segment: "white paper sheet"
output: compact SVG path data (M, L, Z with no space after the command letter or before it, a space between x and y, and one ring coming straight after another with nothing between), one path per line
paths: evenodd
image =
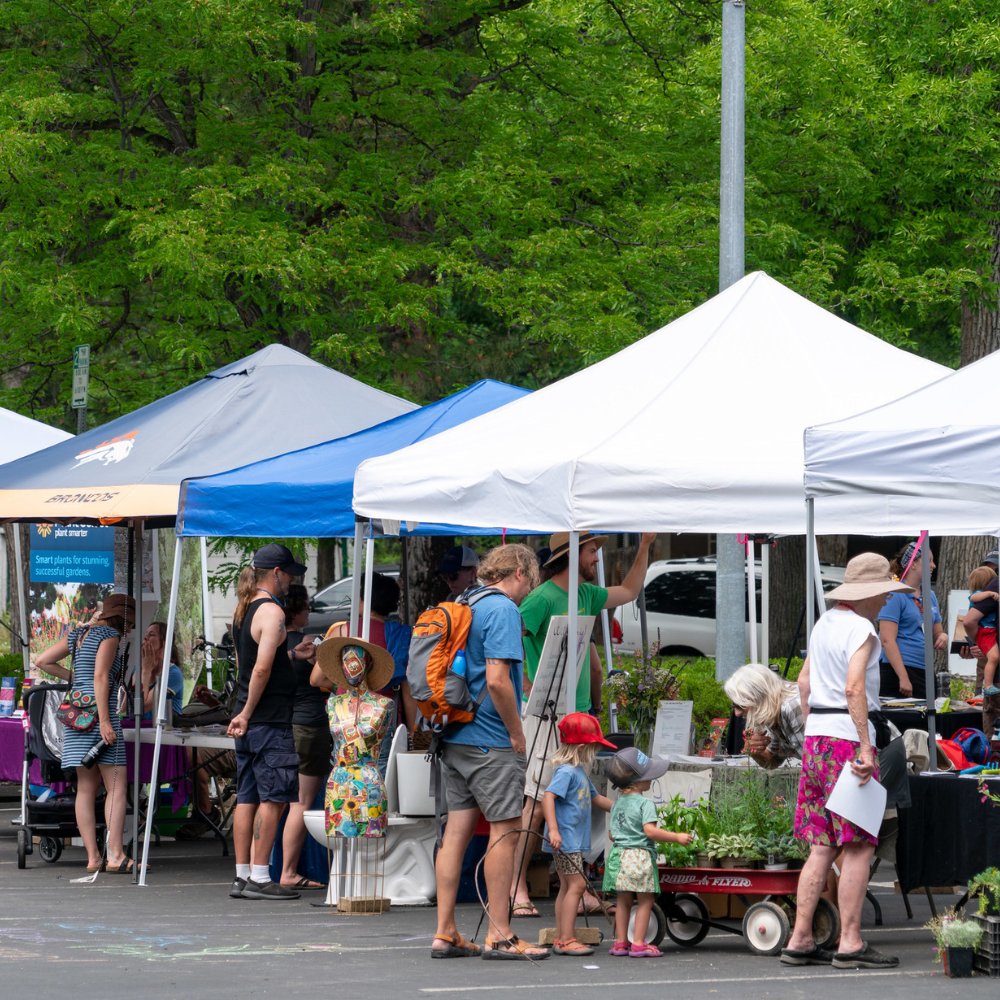
M852 773L850 762L844 768L826 804L828 810L855 824L873 835L877 835L883 819L887 797L886 788L873 778L863 785L859 784L859 779Z

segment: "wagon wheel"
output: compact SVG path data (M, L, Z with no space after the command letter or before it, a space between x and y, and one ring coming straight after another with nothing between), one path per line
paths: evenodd
M684 893L675 895L666 907L667 917L665 927L667 935L678 945L693 947L703 940L710 928L708 908L698 896Z
M813 934L816 946L822 948L829 948L838 941L840 934L840 923L839 912L835 906L826 899L820 898L817 903L812 926Z
M18 829L17 834L17 865L18 869L22 869L26 868L26 857L30 850L30 838L27 830L23 827Z
M652 907L646 933L644 939L646 943L657 945L662 941L666 929L667 923L663 910L655 902ZM636 910L634 906L629 918L628 937L631 942L635 940L634 931Z
M752 952L762 956L772 956L778 954L784 946L790 932L790 924L787 914L778 904L768 901L753 903L747 910L742 923L743 935Z
M50 863L56 862L62 854L63 846L61 842L56 838L48 836L44 836L40 838L38 848L39 854L44 861Z

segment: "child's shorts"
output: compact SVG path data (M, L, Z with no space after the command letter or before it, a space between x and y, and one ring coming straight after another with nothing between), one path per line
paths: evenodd
M654 851L646 848L621 848L613 845L607 857L603 887L604 892L624 892L659 893L659 888Z
M989 653L992 648L997 645L997 629L989 627L981 627L977 634L976 643L984 655Z
M583 875L585 871L583 864L583 857L582 852L567 852L557 851L555 854L555 862L556 872L561 875Z

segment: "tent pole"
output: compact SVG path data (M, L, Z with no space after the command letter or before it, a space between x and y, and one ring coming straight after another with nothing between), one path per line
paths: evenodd
M365 641L369 641L371 616L371 599L374 569L374 537L370 536L365 541L365 590L366 598L364 602L364 607L362 625L362 637Z
M747 535L744 547L747 591L747 619L750 626L749 634L750 658L750 662L758 662L758 640L756 607L755 552L755 543L751 535Z
M203 633L206 640L204 651L205 657L206 683L209 689L213 689L213 660L212 647L208 644L214 641L212 633L212 612L208 573L208 557L207 538L203 535L199 540L200 545L201 567L202 601Z
M154 791L158 790L158 777L163 731L166 720L166 703L168 691L167 679L169 674L170 656L176 623L176 614L179 591L182 562L182 536L177 536L175 542L175 551L163 653L163 660L158 687L158 696L156 714L156 729L151 770L152 787ZM145 887L152 825L152 817L148 816L145 830L139 884Z
M23 556L21 546L21 524L16 522L8 525L7 530L12 531L15 562L16 587L18 599L19 639L21 646L24 677L30 677L30 637L28 631L28 623L23 568Z
M569 714L575 711L575 694L577 682L577 665L579 653L577 638L577 631L579 588L579 532L574 530L569 533L568 625L566 673L565 713Z
M141 808L140 794L141 790L141 743L139 738L143 711L142 679L141 674L141 638L143 634L142 607L143 549L143 519L136 518L130 532L132 540L129 549L129 591L135 600L135 618L133 648L129 653L133 663L133 715L136 739L133 751L134 764L133 787L132 852L134 857L139 841L139 823ZM151 824L149 813L150 801L147 805L146 830L147 834ZM133 864L133 884L137 884L139 873ZM129 664L125 664L126 672Z
M361 560L364 519L358 517L355 522L355 530L352 557L352 576L350 618L348 630L349 635L354 633L359 614L361 586Z
M923 545L921 556L921 594L923 601L924 651L925 661L925 676L929 754L928 771L936 771L936 679L934 669L934 658L933 615L931 581L931 551L929 537L929 532L924 532Z
M610 616L608 610L605 608L600 611L605 658L605 678L613 668ZM603 588L606 586L606 579L603 549L603 545L598 551L597 576L598 585ZM608 707L610 732L617 732L617 706L612 700Z
M761 663L770 667L769 652L769 562L770 542L766 538L761 547L761 561L762 565L761 582L761 612L760 616L761 636ZM749 588L751 606L756 607L755 593L756 594L755 584Z
M808 497L806 501L806 524L807 528L806 549L806 625L805 641L806 648L815 622L816 605L813 598L814 578L814 553L816 546L814 498Z

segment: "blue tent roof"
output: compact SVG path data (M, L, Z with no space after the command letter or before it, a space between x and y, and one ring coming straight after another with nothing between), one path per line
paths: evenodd
M182 483L178 519L178 534L189 536L309 537L349 537L354 535L355 516L352 509L354 476L358 465L366 459L395 451L441 432L528 394L527 390L491 380L482 380L444 399L353 434L211 476L187 479ZM421 534L484 534L483 528L470 529L458 524L444 525L421 524L416 531Z

